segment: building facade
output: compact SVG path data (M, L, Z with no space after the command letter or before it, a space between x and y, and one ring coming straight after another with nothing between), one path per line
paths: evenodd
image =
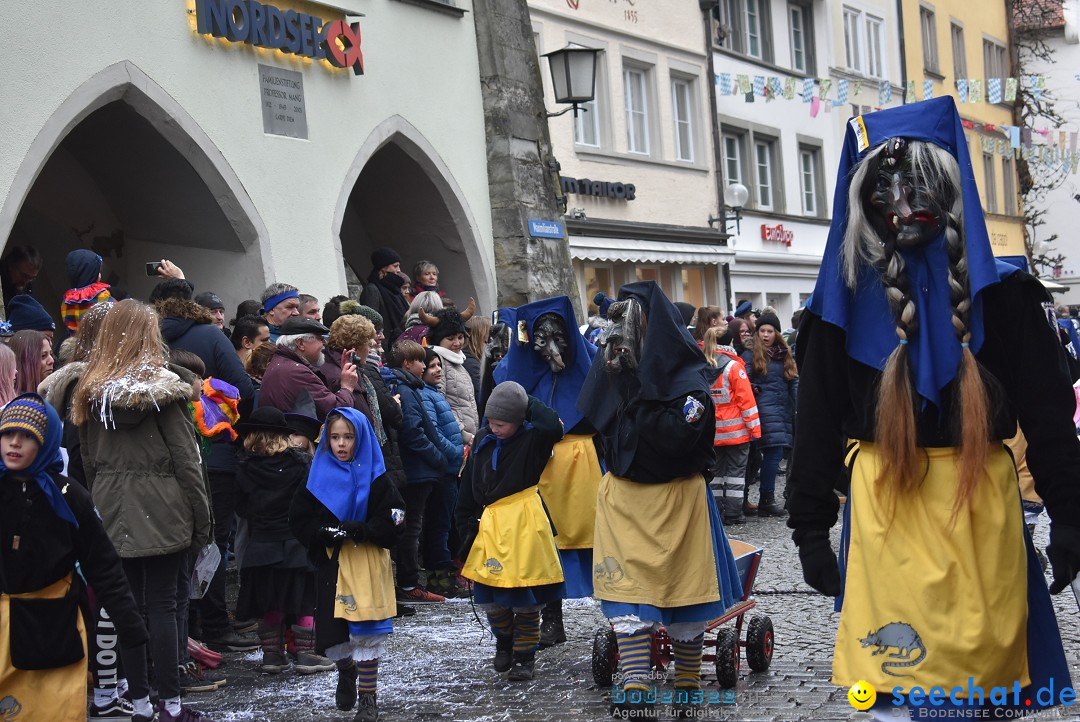
M346 263L363 279L370 270L369 251L384 244L401 252L404 271L423 257L439 264L447 293L493 307L495 294L483 108L470 0L357 0L240 2L236 0L173 0L140 4L90 0L78 3L6 4L0 13L5 27L14 29L0 54L10 72L0 142L0 240L37 246L46 260L34 293L48 308L67 288L63 259L75 247L91 247L104 257L105 279L144 299L155 281L144 274L145 262L167 257L181 266L199 290L215 290L229 306L257 295L269 281L288 282L323 299L346 290Z
M600 49L597 62L596 97L576 115L569 113L549 119L552 149L561 167L561 191L567 202L566 227L584 308L590 306L596 291L614 294L622 284L638 280L656 280L671 299L699 306L708 304L729 307L726 273L733 256L714 217L719 213L714 148L711 137L708 59L703 18L696 3L603 3L572 0L528 0L538 53L544 54L570 45ZM555 110L546 60L541 68L549 110Z
M1007 100L1007 79L1014 76L1007 3L976 0L901 0L906 93L921 101L929 92L936 96L943 94L957 96L959 113L965 124L970 156L983 205L987 228L996 256L1024 256L1024 232L1016 163L1012 153L1002 154L997 152L1004 137L999 128L1013 124L1013 103Z

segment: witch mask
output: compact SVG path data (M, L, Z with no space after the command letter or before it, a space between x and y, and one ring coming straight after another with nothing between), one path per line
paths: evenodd
M545 313L540 316L534 325L532 343L534 349L549 365L553 373L558 373L564 370L566 366L565 356L569 346L569 339L566 324L562 317L554 313Z
M926 244L939 236L946 222L946 216L956 197L956 189L949 176L948 169L942 167L940 154L933 152L926 142L910 142L903 138L889 138L877 152L870 154L863 162L868 165L858 192L868 221L882 243L893 242L901 249L912 249Z
M598 341L602 347L607 371L612 374L635 373L640 364L642 344L646 327L646 320L640 304L632 298L627 300L614 302L609 306L607 315L609 323Z
M509 325L503 322L498 322L492 325L489 335L484 348L485 355L489 363L493 365L499 363L506 354L510 344L511 334Z

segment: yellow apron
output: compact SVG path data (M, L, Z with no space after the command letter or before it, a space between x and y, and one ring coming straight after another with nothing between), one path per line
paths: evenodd
M608 473L601 480L598 493L593 555L595 598L607 601L646 604L661 608L671 608L720 601L705 481L701 473L660 484L637 483Z
M52 599L66 597L71 587L71 574L42 589L28 593L14 595L0 594L0 719L43 720L62 722L86 722L87 655L86 632L81 610L77 614L77 629L83 645L83 659L66 666L43 670L21 670L14 667L11 661L10 634L10 601L12 597L24 599Z
M389 551L373 544L347 541L342 544L338 558L338 570L333 617L355 622L385 620L393 617L397 614L394 582ZM334 548L327 548L328 557L333 558Z
M480 520L478 532L462 571L462 575L469 579L492 587L509 588L530 587L563 582L564 578L550 523L539 496L537 487L533 486L499 500L485 507Z
M833 663L833 683L846 688L863 679L878 690L898 688L967 687L969 676L986 690L994 686L1029 685L1026 640L1027 614L1027 564L1022 513L1017 491L1017 479L1011 458L1001 446L992 450L970 505L962 507L951 529L949 524L957 483L957 450L950 448L925 448L929 461L927 476L913 496L897 498L894 516L888 499L875 489L880 459L873 444L860 441L851 476L849 535L844 596Z
M592 435L568 435L554 446L552 457L548 462L539 481L539 492L550 514L557 533L555 541L559 549L588 549L592 547L595 524L596 500L600 477L600 465Z

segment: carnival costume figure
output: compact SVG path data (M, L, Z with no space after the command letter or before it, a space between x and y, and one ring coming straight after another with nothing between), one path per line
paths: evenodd
M789 492L790 522L807 583L835 599L840 616L833 665L833 683L847 687L863 679L879 691L941 688L958 693L948 704L1002 704L992 689L1024 687L1019 707L1033 712L1045 703L1029 692L1050 682L1059 690L1070 683L1057 625L1030 536L1026 533L1013 461L1001 444L1021 426L1029 441L1028 462L1052 520L1050 554L1056 592L1069 584L1080 567L1080 447L1072 421L1075 403L1062 352L1042 306L1049 298L1033 277L993 258L959 114L951 98L944 97L850 119L839 173L832 225L818 282L801 325L798 346L802 381ZM827 534L837 519L838 502L832 486L846 463L851 477L839 568Z
M607 472L601 481L597 501L593 550L595 593L616 634L623 694L611 711L618 716L651 716L653 709L647 689L650 670L650 634L663 624L672 640L675 659L675 683L690 708L697 706L704 627L738 599L742 589L716 505L703 474L712 464L715 423L708 368L703 354L688 332L678 312L653 281L623 285L617 301L608 306L609 324L601 338L602 351L594 360L577 405L602 437Z
M555 539L564 573L568 598L592 597L592 545L597 491L602 472L597 434L575 403L590 369L596 348L577 331L573 307L568 297L560 296L534 302L514 309L515 329L507 355L494 371L495 382L512 380L521 384L529 395L536 397L555 410L567 431L562 440L556 444L539 483L539 491L557 532ZM554 600L543 609L540 643L541 648L566 641L561 600Z

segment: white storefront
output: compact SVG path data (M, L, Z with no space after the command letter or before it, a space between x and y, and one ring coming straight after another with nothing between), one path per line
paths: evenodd
M369 251L384 244L399 249L407 273L412 262L426 257L440 266L446 292L461 299L473 294L486 309L494 305L495 289L484 121L470 0L402 0L309 2L232 0L158 0L154 2L85 1L72 3L4 3L0 19L7 32L0 56L7 71L0 140L0 238L4 244L31 244L46 258L34 293L51 312L67 286L62 259L73 247L92 247L105 258L105 277L133 295L145 297L154 281L144 275L145 262L166 256L181 265L200 290L217 290L230 308L274 280L291 283L323 300L347 289L343 260L363 279L370 270Z

